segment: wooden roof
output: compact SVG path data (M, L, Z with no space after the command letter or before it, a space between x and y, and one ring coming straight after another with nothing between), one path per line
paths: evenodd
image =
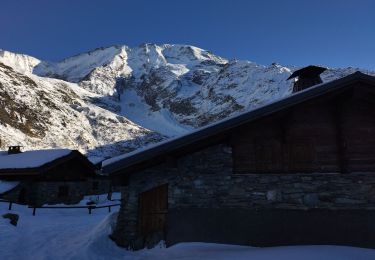
M93 164L83 155L79 151L75 150L71 150L68 154L52 160L47 162L42 165L35 167L28 167L6 168L0 168L0 179L11 179L26 178L34 176L38 176L44 173L53 168L70 161L70 160L77 159L84 165L93 176L95 175L95 168ZM7 156L12 156L22 155L22 153L18 154ZM2 156L6 156L8 155L4 155Z
M161 162L169 158L179 156L190 152L195 151L214 143L224 138L226 132L242 125L277 112L291 107L320 96L337 91L343 90L355 83L362 82L375 85L375 77L364 74L360 72L356 72L348 76L327 83L323 83L293 94L287 97L251 111L243 113L239 115L202 128L183 136L165 141L143 150L133 152L111 159L103 164L102 172L111 175L117 175L121 173L127 174L138 170L143 169Z

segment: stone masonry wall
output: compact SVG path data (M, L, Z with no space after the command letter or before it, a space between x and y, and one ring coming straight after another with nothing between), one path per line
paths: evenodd
M119 245L136 249L144 246L145 240L137 234L138 204L138 194L160 185L168 183L168 205L170 210L177 209L201 208L222 209L308 209L312 208L323 209L375 209L375 173L356 173L342 174L338 173L324 174L244 174L238 175L232 173L232 156L230 147L223 145L217 145L179 159L176 166L165 164L153 167L131 175L129 181L129 186L122 191L123 200L116 227L112 237Z
M85 182L76 182L67 181L63 182L37 182L37 198L36 203L40 205L45 204L54 204L58 203L71 204L75 204L82 200L85 193ZM59 187L66 186L68 187L68 195L63 197L59 197Z
M17 187L5 195L4 194L3 198L17 203L22 189L26 190L25 202L23 203L30 205L40 206L44 204L56 204L60 203L69 204L75 204L81 201L85 195L90 195L105 194L109 192L111 183L110 180L94 180L90 179L83 181L54 181L44 182L40 181L36 182L30 181L21 182ZM68 187L68 195L63 197L59 197L59 187L66 186ZM97 185L93 185L94 182L97 182Z

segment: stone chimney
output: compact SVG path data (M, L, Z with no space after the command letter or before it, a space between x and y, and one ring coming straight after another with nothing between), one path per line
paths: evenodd
M291 79L296 78L293 88L293 93L300 91L315 85L322 83L322 79L320 78L320 74L326 70L326 68L315 66L310 65L294 72L293 73L287 80Z
M23 146L9 146L8 149L8 155L12 154L16 154L21 153L21 147Z

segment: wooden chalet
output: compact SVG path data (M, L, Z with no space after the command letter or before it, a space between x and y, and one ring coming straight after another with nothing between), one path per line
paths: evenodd
M103 185L99 185L100 180L96 176L94 165L83 155L78 151L74 150L60 149L35 150L31 151L21 152L19 147L10 147L8 152L2 152L0 155L0 180L9 181L17 181L20 183L16 187L2 194L1 197L16 203L38 206L45 204L68 203L68 204L80 202L84 195L93 194ZM103 193L110 191L107 186ZM109 180L104 185L109 186Z
M95 169L93 164L84 156L80 152L75 150L59 149L36 150L23 152L14 152L15 148L13 146L9 148L8 153L3 152L2 156L0 156L0 179L13 180L42 180L47 181L80 180L84 180L88 177L95 177Z
M152 245L162 239L169 245L180 242L194 241L264 246L303 244L330 244L375 247L375 226L373 221L375 212L375 77L358 72L337 80L312 86L298 86L292 95L259 108L203 128L184 136L170 140L140 152L135 152L105 161L102 170L113 178L121 179L127 186L122 192L123 200L115 231L111 236L119 245L136 249ZM315 80L318 73L313 69Z

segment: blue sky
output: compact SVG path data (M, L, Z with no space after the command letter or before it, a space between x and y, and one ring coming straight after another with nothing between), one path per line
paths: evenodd
M227 58L247 59L265 65L276 62L286 65L298 65L319 64L334 67L344 67L351 66L371 69L375 70L375 1L369 0L285 0L281 1L269 0L126 0L2 0L0 4L1 9L0 20L0 48L17 52L25 53L47 60L59 60L65 57L96 48L116 44L123 44L134 46L144 43L179 43L195 45Z

